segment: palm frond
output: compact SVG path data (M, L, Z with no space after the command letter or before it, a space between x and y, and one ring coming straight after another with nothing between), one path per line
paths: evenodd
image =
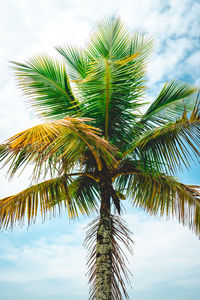
M126 29L120 19L103 19L97 26L83 54L83 58L87 64L87 68L83 79L76 81L82 100L83 107L82 116L91 118L95 120L95 126L101 129L106 139L110 138L112 142L117 146L120 141L126 143L130 134L131 129L135 120L138 115L138 108L141 104L138 99L144 94L144 68L146 57L150 47L150 39L144 37L139 35L131 36Z
M100 193L99 188L99 184L92 178L88 176L87 177L87 173L83 173L83 175L81 175L74 179L73 180L70 185L70 193L73 198L76 202L78 205L80 202L80 206L87 212L97 211L98 205L97 201L99 201L99 197Z
M200 234L200 193L199 188L181 183L170 176L155 171L154 173L150 172L143 172L137 168L133 168L132 171L123 172L119 173L116 183L117 188L119 189L129 197L130 201L134 206L143 208L147 212L152 215L158 216L156 215L171 217L169 216L176 217L182 225L186 225L199 236Z
M85 78L87 73L88 66L86 58L84 56L84 51L85 50L81 49L80 50L75 47L69 46L57 46L56 49L64 58L67 63L67 65L69 68L69 75L72 80L81 80Z
M131 41L129 51L130 55L134 53L139 53L139 56L137 57L138 61L138 63L143 64L145 64L147 61L148 60L153 48L153 42L154 42L152 37L144 33L140 32L136 32L131 35Z
M39 210L40 211L43 221L47 215L55 215L57 210L60 213L63 207L66 209L69 219L78 217L79 213L83 215L89 215L97 210L98 187L96 182L92 179L86 176L80 176L74 179L70 175L66 176L63 176L48 180L30 187L15 195L0 199L0 228L12 228L16 223L23 224L27 218L28 225L35 222Z
M95 126L101 129L106 139L110 139L117 147L119 143L127 143L135 119L138 115L138 108L140 105L139 99L144 93L145 88L144 84L145 64L152 45L152 39L141 33L131 35L126 28L120 18L103 18L96 26L91 36L85 49L77 50L79 49L70 46L66 47L57 47L57 50L63 55L69 66L71 74L76 83L81 101L81 116L91 118L95 120Z
M122 22L121 22L120 18L109 18L105 17L97 23L95 28L91 36L90 41L87 46L88 56L93 59L98 59L99 57L103 58L107 58L112 57L117 60L126 56L127 52L127 41L131 38L129 33Z
M199 236L200 232L200 195L199 191L187 185L179 183L171 178L164 176L159 177L161 178L153 178L150 176L146 177L142 176L135 176L132 185L134 201L133 199L134 205L144 208L148 213L155 215L163 215L176 217L183 225L187 225L192 230Z
M130 152L133 151L139 151L146 161L153 161L157 162L157 165L162 166L162 169L173 173L181 169L183 165L189 169L191 160L196 156L197 160L199 160L200 154L200 117L199 102L197 102L189 116L186 115L186 110L184 110L182 116L173 123L167 123L163 125L150 130L145 131L133 144L130 148Z
M160 93L154 102L150 106L146 112L142 117L140 121L148 126L156 125L160 125L166 122L173 122L179 117L181 117L184 111L191 112L195 104L195 96L197 89L193 86L183 82L174 80L166 83L162 89Z
M12 176L22 165L33 162L35 165L35 174L41 174L41 167L48 168L49 166L47 163L54 165L64 160L68 168L74 168L78 161L84 159L85 152L89 149L94 157L100 170L102 164L101 159L103 159L111 168L113 160L115 160L112 153L114 149L108 142L101 138L99 130L91 126L83 122L89 119L67 117L64 119L35 126L16 135L7 140L5 144L1 146L0 157L0 161L6 159L5 164L11 163L9 171Z
M126 265L127 261L127 258L121 246L123 245L128 251L132 253L132 248L133 242L131 238L131 233L123 219L117 216L111 215L111 229L112 251L112 273L111 288L112 292L111 299L114 300L120 300L124 299L129 299L126 288L125 281L130 284L129 276L131 273ZM89 284L91 285L90 290L90 300L96 299L96 292L97 288L96 277L96 239L97 231L99 226L100 218L98 217L88 225L88 229L85 240L84 244L88 252L88 263L87 261L88 270Z
M18 80L18 85L26 95L30 98L29 102L39 115L45 118L50 119L58 119L63 118L67 115L71 116L75 114L79 113L79 104L78 100L74 97L67 74L64 64L49 57L45 55L39 55L29 59L25 64L13 62L13 69L15 70L15 74Z

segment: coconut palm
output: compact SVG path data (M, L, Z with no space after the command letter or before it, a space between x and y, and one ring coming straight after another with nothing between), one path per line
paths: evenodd
M149 105L145 102L146 82L145 68L152 46L152 39L141 33L130 34L119 18L107 18L98 23L85 47L81 50L71 46L60 46L56 48L64 60L55 60L46 55L38 55L23 63L13 63L19 86L28 97L28 101L45 122L15 135L1 145L0 157L4 165L8 164L11 177L29 164L33 165L33 179L36 183L20 193L0 200L0 227L6 229L27 220L29 225L35 220L39 210L43 218L65 207L70 219L80 214L89 215L98 211L100 216L91 224L86 240L89 245L89 280L91 284L90 299L107 300L129 298L123 281L127 278L127 270L118 239L130 248L129 232L121 218L122 203L126 198L133 207L143 208L149 215L176 216L181 223L190 227L198 236L200 232L200 197L197 187L181 183L174 176L184 167L190 168L191 161L200 157L199 147L200 127L200 113L196 87L179 81L166 82L157 98ZM40 182L46 177L46 181Z

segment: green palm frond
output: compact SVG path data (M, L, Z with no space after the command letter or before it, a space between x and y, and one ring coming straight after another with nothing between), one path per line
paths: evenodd
M145 34L139 33L130 34L126 27L119 17L117 18L109 18L105 17L99 21L96 25L95 29L91 36L90 41L86 47L86 51L88 51L88 56L91 60L95 60L100 58L104 58L111 59L117 62L121 61L122 62L128 62L131 56L136 53L140 53L140 61L147 59L152 49L153 40Z
M64 117L67 115L74 115L79 113L79 102L74 96L72 91L64 64L49 57L45 55L39 55L30 59L24 64L13 62L13 68L18 80L18 84L24 93L30 98L29 102L39 114L41 116L48 119L59 119Z
M174 80L165 84L160 93L154 102L150 106L146 112L141 119L141 122L151 127L154 123L154 126L163 124L165 122L172 122L182 115L184 110L191 112L194 106L195 102L195 95L197 91L195 87L183 82Z
M100 190L97 181L96 181L88 175L83 173L83 175L81 175L76 178L75 178L71 184L71 194L72 196L76 201L78 203L80 202L84 209L89 212L90 211L94 211L98 206L97 200L98 202L99 200Z
M116 145L120 142L127 143L135 119L138 115L138 107L140 106L139 97L143 96L145 87L144 84L144 71L146 59L150 51L152 44L152 40L142 33L131 35L127 30L119 18L105 18L98 23L85 49L81 50L71 47L57 47L57 49L64 57L70 67L71 72L77 86L82 105L82 116L91 118L95 120L95 126L101 129L106 139L110 138L112 142Z
M116 64L110 60L105 59L94 63L88 76L85 80L78 85L80 91L85 99L82 103L86 106L82 115L92 118L96 121L96 127L101 129L106 139L110 138L115 144L120 140L121 141L127 138L133 123L138 114L136 110L140 105L138 98L143 94L143 83L142 79L141 68L132 62L131 61L125 65L123 64ZM132 63L135 66L131 66Z
M134 53L139 53L138 59L138 63L139 62L142 64L146 63L147 61L148 60L153 48L153 38L150 36L144 33L140 32L136 32L131 35L131 41L129 51L131 56Z
M118 60L123 58L127 56L127 43L130 39L130 35L124 25L119 18L109 18L105 17L97 23L94 31L91 36L91 41L88 45L87 49L89 58L91 59L106 58L112 57L113 59Z
M188 117L185 110L184 110L181 117L177 119L174 123L168 123L162 126L157 127L154 129L145 131L133 144L130 148L130 150L135 151L139 151L145 160L149 161L153 161L157 163L157 166L162 166L166 171L173 172L177 171L177 169L182 169L183 164L186 168L190 168L190 163L194 156L199 160L200 154L200 143L199 139L200 133L200 116L199 103L196 103L191 113Z
M131 185L135 175L137 175L141 173L145 175L149 175L150 174L153 176L157 176L160 174L154 162L146 160L146 161L141 158L141 160L134 158L129 157L122 160L112 172L112 180L114 188L118 193L123 193L125 197L128 197L128 192L131 188L130 184Z
M84 50L80 49L80 50L75 47L69 46L57 46L56 49L64 58L67 63L67 65L69 68L69 75L72 80L82 80L86 77L88 66L86 58L84 56Z
M6 158L5 164L10 163L9 171L12 175L24 164L34 162L36 171L40 176L42 166L49 167L47 163L54 165L64 160L69 169L75 167L79 160L84 159L85 152L89 150L95 158L97 165L100 170L102 165L101 158L111 167L113 160L115 160L112 154L114 148L109 145L108 142L101 138L99 130L91 126L84 123L84 121L88 121L88 119L67 117L64 119L35 126L16 135L7 140L5 144L1 146L0 157L0 161L5 160Z

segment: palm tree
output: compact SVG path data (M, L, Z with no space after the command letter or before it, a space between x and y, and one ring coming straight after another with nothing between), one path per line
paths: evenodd
M128 199L132 206L142 208L151 215L176 216L181 223L190 227L198 236L200 232L200 194L197 187L181 183L173 176L184 167L190 168L191 160L199 157L200 117L199 103L196 88L188 84L178 81L167 82L157 97L148 107L144 114L144 96L146 89L145 67L152 47L152 39L141 33L130 34L119 18L107 18L98 23L84 49L79 49L69 46L61 46L56 48L63 57L64 62L42 55L35 56L24 63L13 63L19 86L28 97L29 102L45 122L15 135L2 144L0 150L0 159L9 165L9 172L11 177L18 171L29 164L33 165L33 179L36 183L20 193L0 200L0 226L6 229L20 223L27 219L29 224L35 221L39 209L43 218L64 206L70 218L76 218L79 213L89 215L96 211L100 211L99 216L92 224L88 232L86 240L89 244L90 251L88 264L89 270L89 280L91 284L90 299L104 300L128 298L123 278L127 278L127 270L118 239L130 248L129 232L120 217L122 200ZM41 178L46 178L46 181L41 182ZM115 215L110 213L113 208Z

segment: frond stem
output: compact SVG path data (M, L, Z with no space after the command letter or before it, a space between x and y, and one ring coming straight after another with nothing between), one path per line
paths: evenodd
M67 177L72 176L86 176L91 178L97 182L99 182L100 178L99 180L99 177L94 175L94 174L82 172L76 172L74 173L66 174Z
M109 64L107 60L108 59L105 59L106 67L106 97L105 114L105 139L108 140L108 124L109 108L110 92L109 82L110 78L109 73Z

